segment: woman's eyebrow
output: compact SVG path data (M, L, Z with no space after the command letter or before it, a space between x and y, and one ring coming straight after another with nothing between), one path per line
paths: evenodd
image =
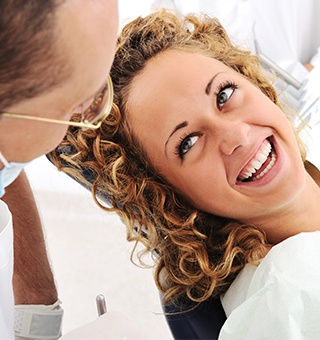
M183 128L187 126L188 126L189 123L186 121L183 122L178 124L173 130L169 136L166 142L165 143L165 154L166 152L166 148L168 143L170 139L174 134L174 133ZM210 80L205 88L205 94L209 95L211 91L212 84L216 78L219 74L224 73L225 72L219 72L213 76Z
M214 81L219 74L224 73L225 72L218 72L217 74L213 76L207 85L205 89L205 92L208 96L210 94L212 86L213 81Z
M183 122L179 124L175 127L165 143L165 150L166 148L166 147L170 139L174 134L176 132L180 129L184 128L184 127L188 126L189 123L186 121Z

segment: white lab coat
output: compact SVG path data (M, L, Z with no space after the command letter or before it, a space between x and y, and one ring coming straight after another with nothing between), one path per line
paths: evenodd
M0 200L0 340L10 340L14 339L14 304L12 284L13 266L13 238L12 219L11 214L6 204Z

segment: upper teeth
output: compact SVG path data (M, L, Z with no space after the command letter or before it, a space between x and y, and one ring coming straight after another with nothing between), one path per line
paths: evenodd
M254 181L264 176L273 166L276 160L276 155L273 151L271 154L271 160L270 162L262 172L252 179Z
M267 159L272 149L270 142L266 139L261 145L259 149L252 159L248 164L242 171L239 176L239 180L243 180L248 178L252 176L257 170L259 170L264 163ZM256 179L261 177L262 174L259 174ZM275 160L273 160L273 164L271 166L273 165Z

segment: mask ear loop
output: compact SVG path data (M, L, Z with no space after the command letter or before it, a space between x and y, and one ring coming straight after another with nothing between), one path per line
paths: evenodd
M1 151L0 152L0 160L3 164L5 167L9 167L11 165L9 163L3 155Z

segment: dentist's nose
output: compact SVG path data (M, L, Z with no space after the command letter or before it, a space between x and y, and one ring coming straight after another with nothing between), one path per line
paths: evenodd
M221 120L218 125L219 133L218 132L219 138L219 144L221 152L226 155L230 155L238 148L247 144L248 142L248 137L250 129L249 125L243 122L238 122L240 121L235 122L225 121Z

